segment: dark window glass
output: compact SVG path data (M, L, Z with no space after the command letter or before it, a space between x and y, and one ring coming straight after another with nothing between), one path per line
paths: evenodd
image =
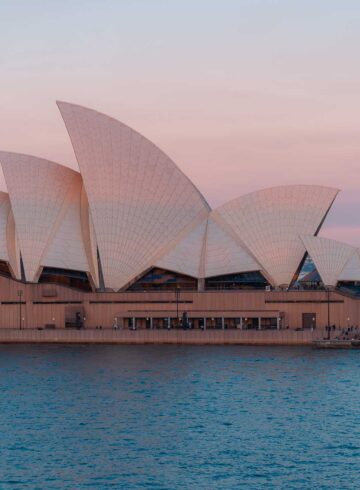
M349 294L357 296L360 296L360 281L339 281L337 285L337 288L342 291Z
M84 291L91 291L91 286L88 279L86 272L73 270L64 269L48 267L44 267L41 275L39 279L39 283L51 283Z
M0 261L0 275L7 277L11 277L11 275L9 267L7 262L5 261Z
M309 254L306 254L301 267L298 273L293 282L291 289L300 290L318 290L324 289L324 285L313 261Z
M266 286L269 285L267 281L262 274L258 271L247 272L224 275L208 278L205 281L205 289L208 290L233 289L265 289Z
M185 290L197 290L197 279L185 275L159 268L153 268L128 288L128 291L164 290L174 290L178 289Z

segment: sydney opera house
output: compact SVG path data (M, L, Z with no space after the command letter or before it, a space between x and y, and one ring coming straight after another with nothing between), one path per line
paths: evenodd
M338 193L338 189L307 185L281 186L258 191L236 198L215 209L211 208L202 194L169 157L147 139L121 122L98 112L73 104L58 102L59 107L75 153L80 172L42 158L16 153L0 152L0 160L8 191L0 194L0 328L74 328L173 329L177 328L262 330L269 329L313 329L330 325L344 326L359 324L360 252L353 246L317 236Z

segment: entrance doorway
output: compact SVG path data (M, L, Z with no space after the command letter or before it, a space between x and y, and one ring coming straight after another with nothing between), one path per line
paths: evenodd
M303 313L302 316L302 327L307 329L311 329L311 328L315 329L316 327L316 313Z

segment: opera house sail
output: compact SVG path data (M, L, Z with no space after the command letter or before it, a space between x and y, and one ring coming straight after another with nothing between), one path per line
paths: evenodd
M350 314L354 319L358 317L357 297L360 293L360 253L354 246L317 236L338 193L338 189L315 185L287 185L256 191L232 200L215 209L211 208L199 190L170 158L154 144L134 130L113 118L88 108L64 102L57 103L71 142L80 171L34 156L2 151L0 156L7 192L0 192L0 256L1 328L18 325L15 295L20 287L25 292L26 326L32 328L55 323L56 327L112 325L132 326L136 324L144 328L183 326L182 314L192 328L276 328L315 327L315 321L323 327L329 320L322 303L330 288L333 295L333 321L340 323Z

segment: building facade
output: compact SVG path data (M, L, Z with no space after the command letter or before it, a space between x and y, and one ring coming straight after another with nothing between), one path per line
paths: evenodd
M279 186L251 193L212 209L200 192L167 155L140 134L111 117L77 105L59 102L59 108L75 152L80 172L34 156L0 151L0 160L8 191L0 193L0 328L66 328L195 329L250 330L314 328L332 325L345 327L359 324L360 266L359 250L346 244L318 237L318 233L338 193L338 189L308 185Z

